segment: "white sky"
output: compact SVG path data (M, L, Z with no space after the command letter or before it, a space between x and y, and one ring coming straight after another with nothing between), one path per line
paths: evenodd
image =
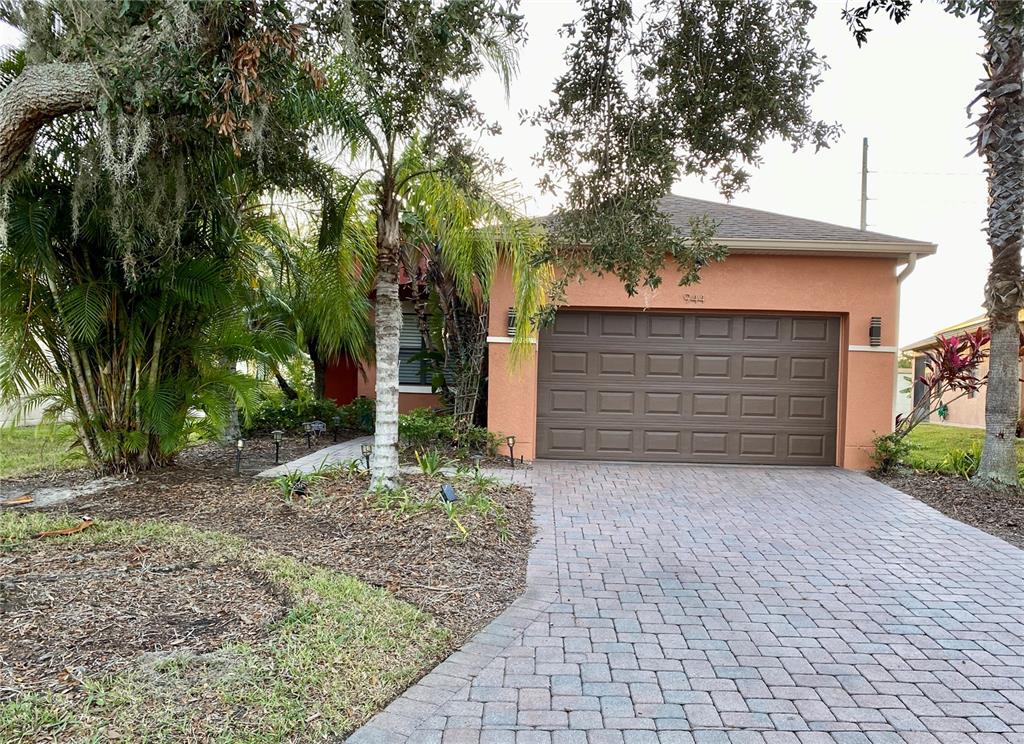
M982 44L976 23L951 17L933 3L914 4L910 19L898 28L884 18L873 19L874 32L865 48L858 49L840 17L842 1L823 1L811 29L812 43L832 65L812 102L816 117L842 124L845 134L829 151L793 153L787 145L775 142L764 150L764 164L754 173L749 190L735 197L736 204L857 227L859 219L861 137L870 138L868 229L939 243L939 254L920 261L914 274L904 283L900 333L901 345L927 335L941 327L979 314L989 255L982 227L987 199L982 160L964 156L968 149L969 119L965 111L981 71ZM548 212L554 202L535 188L540 175L529 160L542 144L543 132L519 124L519 111L535 108L549 99L552 82L563 68L558 27L575 16L574 0L522 0L530 37L522 54L520 74L507 101L495 79L487 78L475 85L475 93L488 117L501 123L504 133L483 143L494 155L502 158L527 195L530 215ZM685 178L675 186L674 193L721 201L712 184ZM11 31L0 26L0 45L14 41Z

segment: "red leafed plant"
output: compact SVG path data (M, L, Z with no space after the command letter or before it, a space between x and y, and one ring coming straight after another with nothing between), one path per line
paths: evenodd
M904 437L919 423L924 420L941 405L946 405L968 394L977 392L985 383L985 378L978 378L977 372L981 362L988 356L988 346L991 336L986 329L980 328L972 332L947 337L938 335L938 347L930 351L924 351L926 371L916 381L926 386L926 390L910 413L898 420L894 434L900 438ZM943 397L952 392L953 397Z

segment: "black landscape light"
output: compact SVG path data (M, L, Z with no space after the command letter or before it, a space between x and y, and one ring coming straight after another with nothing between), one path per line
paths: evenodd
M361 453L365 461L367 471L371 470L370 469L370 460L373 450L373 445L368 443L361 445Z
M280 450L284 432L281 430L274 430L271 432L275 447L275 465L279 465L279 460Z
M311 446L311 438L312 426L311 422L303 422L302 426L305 433L307 445L308 450Z
M333 437L333 441L336 443L338 439L341 421L341 417L336 415L337 416L332 417Z
M315 420L310 423L311 431L317 442L319 442L322 435L325 435L327 430L327 424L324 422L319 420Z
M511 435L506 437L506 441L509 451L510 464L513 470L515 466L514 451L514 446L516 442L515 436Z
M240 468L242 453L244 445L244 440L240 438L236 443L235 473L236 476L240 475Z
M291 495L292 499L303 499L307 494L307 486L305 480L299 479L292 484L291 489Z
M453 503L457 501L459 497L453 486L450 484L446 483L441 486L439 494L442 500L446 503Z
M474 469L477 476L479 476L482 456L478 454L473 456Z

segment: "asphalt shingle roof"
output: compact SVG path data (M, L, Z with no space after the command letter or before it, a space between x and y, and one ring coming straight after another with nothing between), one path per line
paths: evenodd
M660 207L677 227L688 228L690 217L706 214L719 223L715 236L724 239L796 240L805 241L825 241L920 244L928 242L898 237L829 223L727 204L674 195L669 195L661 200Z

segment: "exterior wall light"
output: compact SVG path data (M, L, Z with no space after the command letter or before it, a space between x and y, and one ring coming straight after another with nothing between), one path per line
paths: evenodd
M882 332L881 317L873 316L870 321L869 332L869 345L872 347L876 347L881 346L881 338Z
M279 465L280 450L284 432L281 430L273 430L271 433L275 446L275 465Z
M517 314L514 308L510 307L508 310L507 319L507 335L510 337L514 337L516 332Z
M370 469L370 460L373 450L373 445L368 443L361 445L361 453L364 459L366 466L367 471L371 470Z

